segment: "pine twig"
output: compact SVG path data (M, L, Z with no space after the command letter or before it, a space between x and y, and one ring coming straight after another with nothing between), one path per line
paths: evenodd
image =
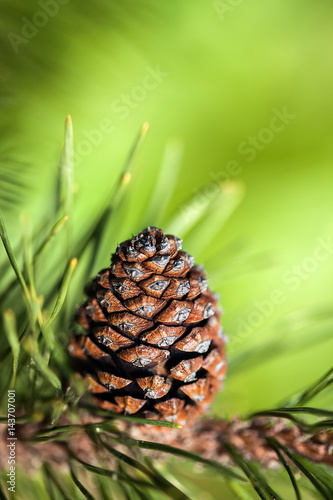
M333 430L323 429L311 434L281 418L257 417L251 420L243 421L238 418L234 418L230 421L211 418L202 420L191 426L186 426L180 431L176 429L161 429L157 432L155 428L140 428L132 426L126 429L133 439L157 442L167 442L169 445L195 452L207 458L216 460L221 463L230 463L230 455L225 445L230 444L247 460L257 462L264 466L275 468L281 464L278 456L272 447L269 440L273 438L291 451L318 463L323 463L333 466Z

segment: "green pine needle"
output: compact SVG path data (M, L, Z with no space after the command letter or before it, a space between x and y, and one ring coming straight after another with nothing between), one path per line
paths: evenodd
M20 345L17 332L15 316L12 310L9 309L4 311L3 315L4 321L4 330L8 340L12 353L12 376L10 384L10 387L15 387L16 377L17 376L18 360L20 352Z
M62 187L61 197L59 201L60 213L69 218L69 221L67 225L67 246L68 256L71 256L72 240L72 220L71 222L74 190L74 181L73 142L73 129L71 117L67 116L65 124L65 136L63 154L61 159L60 168L61 187Z
M0 213L0 235L6 252L10 263L13 269L17 279L22 289L23 295L26 301L30 300L30 296L27 285L25 281L22 273L20 269L13 251L5 226L5 225Z
M7 496L5 494L2 486L0 483L0 500L7 500Z
M259 471L257 465L250 462L245 459L237 451L230 443L225 443L225 446L229 452L232 457L246 475L251 483L254 489L262 500L283 500L269 485L266 481L263 476Z
M78 478L76 474L75 473L72 461L70 461L70 473L73 480L75 484L87 500L94 500L94 497L87 489Z
M195 462L201 463L209 466L215 469L224 475L243 481L244 479L241 475L233 471L231 468L224 466L213 460L207 459L194 452L191 452L162 443L158 443L140 440L135 440L128 437L123 436L119 438L112 438L119 443L123 443L130 447L136 447L149 450L154 450L172 455L186 458Z
M166 231L171 234L181 235L186 236L200 220L208 210L209 207L218 196L218 192L216 191L214 182L209 184L192 196L189 199L175 214L166 225ZM214 188L210 197L205 194L205 188L211 189L210 188Z
M121 174L117 184L113 195L111 198L110 206L117 207L124 196L125 190L126 190L131 179L131 172L136 156L142 145L149 129L149 123L144 123L140 129L126 160Z
M67 268L64 274L60 289L58 294L57 299L50 317L46 324L47 328L53 323L60 311L65 301L69 286L74 272L78 262L77 258L72 258L69 263Z
M65 225L68 221L68 215L65 215L62 217L55 223L50 232L41 244L39 248L36 252L34 256L33 263L36 264L43 254L49 245Z
M129 456L110 446L100 435L99 440L103 447L112 454L119 460L145 474L159 489L161 491L165 492L171 499L178 500L190 500L187 496L163 477L157 475L147 467L140 462Z
M294 474L292 469L286 460L279 446L279 444L276 440L269 438L267 438L267 440L278 455L279 459L286 471L290 479L293 488L295 493L295 499L298 500L302 500L301 494Z
M56 472L52 469L48 463L44 463L43 466L42 470L47 482L49 482L50 486L54 486L57 491L61 494L61 498L64 500L72 500L72 497L68 494L58 478ZM58 495L54 497L57 499Z
M333 479L331 474L329 474L318 465L311 462L307 459L295 453L290 452L286 447L274 440L275 446L281 449L284 453L310 481L318 492L320 493L325 500L331 500L333 497Z
M213 196L201 218L197 224L186 238L187 245L191 248L196 255L200 259L206 250L212 246L214 249L217 237L223 226L235 210L243 198L244 193L244 189L241 184L231 181L227 181L213 185L218 194ZM205 238L200 237L204 234Z
M151 191L151 198L147 208L147 212L143 217L143 225L150 225L152 220L158 226L162 221L176 185L179 173L183 152L182 144L177 140L173 140L168 143L166 147L162 163L154 186ZM166 191L166 185L168 188Z
M29 354L36 364L37 368L46 378L50 383L56 390L55 396L61 392L61 382L59 378L52 369L48 366L48 362L46 360L42 355L39 350L37 341L31 337L28 337L22 342L22 346L25 351Z
M286 402L282 405L285 406L304 405L319 394L324 390L330 387L333 383L333 368L332 368L314 383L309 387L299 394L291 398Z

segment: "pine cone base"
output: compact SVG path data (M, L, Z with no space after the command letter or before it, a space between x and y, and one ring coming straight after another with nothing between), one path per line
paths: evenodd
M116 253L112 257L111 266L101 271L86 289L87 299L77 312L76 320L86 333L72 337L69 348L75 367L89 383L88 388L99 406L116 413L122 413L175 422L183 425L199 416L207 410L226 373L224 337L220 324L220 311L216 296L208 289L206 275L201 267L194 265L194 259L181 249L181 240L154 227L148 227L136 236L118 246Z

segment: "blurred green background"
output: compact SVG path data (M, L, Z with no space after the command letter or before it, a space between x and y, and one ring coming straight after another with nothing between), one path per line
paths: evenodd
M206 252L201 252L201 237L184 240L184 248L206 267L212 287L219 293L225 314L223 323L230 340L230 369L224 392L219 395L212 412L228 416L274 406L321 375L331 366L333 349L331 292L333 275L332 214L332 172L333 4L329 0L215 1L109 1L81 2L77 0L1 0L1 38L0 81L2 205L11 238L19 241L18 215L23 209L32 214L35 228L48 208L51 187L57 174L65 116L71 114L74 123L76 172L75 230L78 235L101 205L117 177L141 124L148 121L151 128L138 157L129 199L110 232L110 247L93 271L107 265L114 245L150 224L157 224L153 215L142 216L153 195L154 182L169 144L182 155L178 177L164 220L209 181L229 178L244 187L244 198ZM19 199L12 197L6 177L10 171L21 186Z

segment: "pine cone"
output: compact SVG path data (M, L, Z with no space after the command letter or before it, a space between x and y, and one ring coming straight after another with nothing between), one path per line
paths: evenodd
M75 362L76 368L89 382L89 389L100 407L119 413L134 414L150 419L159 419L185 424L202 414L209 406L226 372L224 338L219 322L220 313L216 296L207 287L207 280L203 269L194 265L194 259L181 249L181 240L154 227L148 227L136 236L118 246L110 267L99 272L86 291L88 298L78 311L76 320L85 330L87 334L73 337L70 343L70 353Z

